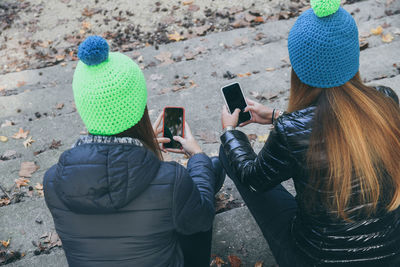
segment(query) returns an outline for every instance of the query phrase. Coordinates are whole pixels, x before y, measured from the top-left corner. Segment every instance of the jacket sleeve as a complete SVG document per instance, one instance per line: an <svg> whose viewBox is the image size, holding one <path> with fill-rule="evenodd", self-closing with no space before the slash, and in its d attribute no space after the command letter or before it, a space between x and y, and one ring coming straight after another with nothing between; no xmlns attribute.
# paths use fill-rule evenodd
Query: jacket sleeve
<svg viewBox="0 0 400 267"><path fill-rule="evenodd" d="M398 96L395 91L390 88L391 87L381 86L375 86L374 88L378 91L382 93L387 97L389 97L393 99L397 104L399 104L399 100Z"/></svg>
<svg viewBox="0 0 400 267"><path fill-rule="evenodd" d="M215 213L214 200L214 190L215 176L210 158L204 154L196 154L189 160L187 169L178 164L177 163L176 175L177 175L174 188L173 197L173 207L172 209L174 224L177 231L183 234L189 235L197 232L206 231L211 228L214 218Z"/></svg>
<svg viewBox="0 0 400 267"><path fill-rule="evenodd" d="M283 181L291 178L292 165L294 161L286 144L285 136L281 135L277 130L277 124L271 131L267 141L258 156L253 150L247 137L243 132L236 130L225 132L221 137L223 149L233 171L241 182L256 191L265 191L277 185Z"/></svg>

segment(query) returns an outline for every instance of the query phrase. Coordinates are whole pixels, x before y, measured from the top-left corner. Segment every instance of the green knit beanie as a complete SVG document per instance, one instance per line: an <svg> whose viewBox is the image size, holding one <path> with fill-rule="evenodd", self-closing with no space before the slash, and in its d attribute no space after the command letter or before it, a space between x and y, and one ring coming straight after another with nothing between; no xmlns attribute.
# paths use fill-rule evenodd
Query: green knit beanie
<svg viewBox="0 0 400 267"><path fill-rule="evenodd" d="M78 53L79 61L74 74L73 81L73 91L76 107L89 133L96 135L112 135L120 133L130 128L138 123L143 116L147 100L147 92L145 79L141 70L137 64L127 56L120 53L109 53L109 48L107 42L102 37L96 36L90 36L79 46Z"/></svg>

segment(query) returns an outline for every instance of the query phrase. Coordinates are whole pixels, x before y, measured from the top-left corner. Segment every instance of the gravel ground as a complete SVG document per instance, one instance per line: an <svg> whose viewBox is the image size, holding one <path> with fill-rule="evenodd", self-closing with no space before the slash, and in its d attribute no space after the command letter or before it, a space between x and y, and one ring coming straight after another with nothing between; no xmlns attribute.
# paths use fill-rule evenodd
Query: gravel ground
<svg viewBox="0 0 400 267"><path fill-rule="evenodd" d="M76 60L76 47L86 36L95 34L103 36L108 39L112 50L129 51L147 46L163 44L204 35L211 32L224 31L242 27L250 27L270 21L289 18L298 15L308 4L303 0L254 0L248 1L234 0L230 1L218 0L197 0L179 1L175 0L145 1L138 1L118 0L114 1L100 0L52 0L48 1L34 0L2 0L0 4L0 73L17 72L25 69L40 68L62 63L71 60Z"/></svg>

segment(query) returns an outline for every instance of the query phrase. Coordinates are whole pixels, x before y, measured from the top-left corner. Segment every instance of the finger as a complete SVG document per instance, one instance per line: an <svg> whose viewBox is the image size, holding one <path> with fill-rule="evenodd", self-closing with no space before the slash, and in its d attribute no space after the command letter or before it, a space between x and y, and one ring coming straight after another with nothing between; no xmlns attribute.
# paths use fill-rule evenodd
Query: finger
<svg viewBox="0 0 400 267"><path fill-rule="evenodd" d="M246 101L248 105L252 106L256 104L257 102L254 101L250 99L246 98Z"/></svg>
<svg viewBox="0 0 400 267"><path fill-rule="evenodd" d="M174 136L173 139L178 142L182 144L183 143L185 142L185 139L179 136Z"/></svg>
<svg viewBox="0 0 400 267"><path fill-rule="evenodd" d="M181 154L185 154L184 150L182 149L177 149L167 148L166 150L169 152Z"/></svg>
<svg viewBox="0 0 400 267"><path fill-rule="evenodd" d="M237 107L232 115L237 116L239 116L239 114L241 110L238 108Z"/></svg>
<svg viewBox="0 0 400 267"><path fill-rule="evenodd" d="M158 116L156 120L153 125L153 129L158 129L159 126L162 120L163 116L163 110Z"/></svg>
<svg viewBox="0 0 400 267"><path fill-rule="evenodd" d="M159 127L155 132L156 135L158 135L163 132L163 127Z"/></svg>
<svg viewBox="0 0 400 267"><path fill-rule="evenodd" d="M171 141L171 139L169 138L163 137L159 137L158 139L157 137L157 142L160 143L170 143Z"/></svg>
<svg viewBox="0 0 400 267"><path fill-rule="evenodd" d="M185 121L185 138L192 137L193 137L189 124L188 125L187 121Z"/></svg>
<svg viewBox="0 0 400 267"><path fill-rule="evenodd" d="M254 107L252 106L247 106L244 110L244 112L253 111L254 111Z"/></svg>
<svg viewBox="0 0 400 267"><path fill-rule="evenodd" d="M239 123L239 127L243 127L253 122L254 121L249 120L249 121L244 122L240 124Z"/></svg>

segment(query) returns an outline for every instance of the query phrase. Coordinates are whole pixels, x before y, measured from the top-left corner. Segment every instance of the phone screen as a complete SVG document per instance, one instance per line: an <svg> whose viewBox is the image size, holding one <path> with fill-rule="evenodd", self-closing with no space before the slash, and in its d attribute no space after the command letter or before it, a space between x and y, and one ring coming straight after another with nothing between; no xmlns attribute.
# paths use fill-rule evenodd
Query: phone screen
<svg viewBox="0 0 400 267"><path fill-rule="evenodd" d="M163 121L164 125L163 130L164 128L163 136L171 139L171 142L163 144L165 148L176 148L180 149L181 148L181 144L180 143L173 140L173 136L183 136L184 109L183 108L179 108L172 107L168 108L164 108L164 117Z"/></svg>
<svg viewBox="0 0 400 267"><path fill-rule="evenodd" d="M241 110L239 117L238 125L251 119L251 115L250 112L243 112L247 105L241 89L239 83L233 83L235 84L228 85L222 88L222 91L229 109L232 114L234 112L237 107Z"/></svg>

